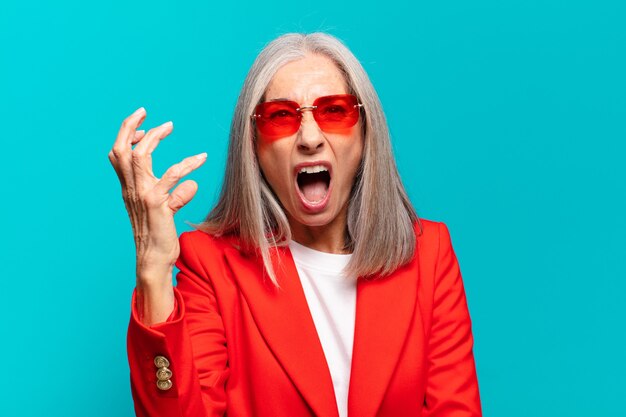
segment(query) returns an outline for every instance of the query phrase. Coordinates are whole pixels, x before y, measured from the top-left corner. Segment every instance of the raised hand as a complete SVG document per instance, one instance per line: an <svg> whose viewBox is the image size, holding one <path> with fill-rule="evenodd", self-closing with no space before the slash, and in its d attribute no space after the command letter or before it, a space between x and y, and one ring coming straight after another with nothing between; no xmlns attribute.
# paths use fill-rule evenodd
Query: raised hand
<svg viewBox="0 0 626 417"><path fill-rule="evenodd" d="M167 122L146 132L138 129L145 119L146 112L143 106L124 120L112 149L108 155L120 181L124 202L130 218L136 246L137 264L137 289L160 295L164 290L173 302L171 277L173 266L178 257L180 250L173 215L194 197L197 190L196 181L186 180L174 188L181 179L206 161L206 152L189 157L168 168L160 179L155 176L152 170L152 153L161 141L173 131L173 123Z"/></svg>

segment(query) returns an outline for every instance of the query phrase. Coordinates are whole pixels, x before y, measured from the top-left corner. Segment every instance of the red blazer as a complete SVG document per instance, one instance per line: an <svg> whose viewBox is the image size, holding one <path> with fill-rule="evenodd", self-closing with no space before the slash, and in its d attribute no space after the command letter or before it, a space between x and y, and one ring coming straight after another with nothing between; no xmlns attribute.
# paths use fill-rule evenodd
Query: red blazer
<svg viewBox="0 0 626 417"><path fill-rule="evenodd" d="M177 309L168 322L146 327L139 321L134 300L128 335L128 353L136 416L176 416L281 417L308 416L339 417L332 382L321 345L288 246L273 254L280 290L263 278L262 265L253 257L248 257L237 250L235 238L216 238L198 230L180 235L181 253L176 265L179 269L175 291ZM358 280L355 330L348 407L350 417L482 416L472 346L471 324L459 267L452 247L448 230L444 224L423 220L423 234L419 237L414 259L384 279ZM157 389L155 356L164 356L169 362L171 389Z"/></svg>

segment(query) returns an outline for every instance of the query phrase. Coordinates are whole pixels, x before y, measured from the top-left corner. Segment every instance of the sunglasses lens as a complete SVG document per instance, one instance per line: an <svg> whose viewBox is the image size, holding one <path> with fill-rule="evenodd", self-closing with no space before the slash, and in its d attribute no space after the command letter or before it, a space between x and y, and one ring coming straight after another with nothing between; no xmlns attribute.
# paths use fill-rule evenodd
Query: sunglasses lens
<svg viewBox="0 0 626 417"><path fill-rule="evenodd" d="M299 130L302 114L299 104L293 101L281 100L261 103L255 108L255 117L257 129L265 140L274 140L293 135ZM347 94L320 97L314 101L312 113L320 129L329 133L349 133L349 129L357 123L360 114L358 101L355 96Z"/></svg>
<svg viewBox="0 0 626 417"><path fill-rule="evenodd" d="M314 104L318 107L314 112L315 119L322 130L331 133L338 133L343 132L356 124L359 118L359 113L358 100L354 95L338 95L322 97L317 100Z"/></svg>
<svg viewBox="0 0 626 417"><path fill-rule="evenodd" d="M267 102L259 104L255 110L257 127L262 135L269 139L274 139L292 135L299 130L300 122L300 115L297 110L298 104L294 102L286 101L277 101L273 102Z"/></svg>

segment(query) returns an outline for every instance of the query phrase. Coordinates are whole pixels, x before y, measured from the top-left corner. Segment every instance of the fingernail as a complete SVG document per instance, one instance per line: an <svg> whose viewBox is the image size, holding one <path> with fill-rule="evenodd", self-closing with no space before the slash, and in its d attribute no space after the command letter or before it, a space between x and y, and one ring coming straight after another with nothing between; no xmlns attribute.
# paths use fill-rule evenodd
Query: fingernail
<svg viewBox="0 0 626 417"><path fill-rule="evenodd" d="M196 158L200 160L205 159L207 158L207 154L208 153L204 152L203 153L196 155Z"/></svg>
<svg viewBox="0 0 626 417"><path fill-rule="evenodd" d="M141 135L145 134L145 130L137 130L135 134L137 135Z"/></svg>
<svg viewBox="0 0 626 417"><path fill-rule="evenodd" d="M135 111L132 115L133 116L137 116L145 113L145 108L143 107L141 107Z"/></svg>
<svg viewBox="0 0 626 417"><path fill-rule="evenodd" d="M173 127L173 123L172 121L168 121L168 122L162 124L162 127Z"/></svg>

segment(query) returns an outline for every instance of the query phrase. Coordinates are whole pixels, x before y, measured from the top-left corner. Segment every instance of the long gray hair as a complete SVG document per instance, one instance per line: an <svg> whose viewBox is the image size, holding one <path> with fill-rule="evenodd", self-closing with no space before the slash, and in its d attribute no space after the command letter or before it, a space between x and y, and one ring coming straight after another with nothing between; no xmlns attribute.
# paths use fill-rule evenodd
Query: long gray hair
<svg viewBox="0 0 626 417"><path fill-rule="evenodd" d="M245 249L257 252L261 257L267 274L272 282L278 286L270 254L272 248L287 244L291 238L290 226L282 206L261 173L255 150L255 128L250 116L258 103L262 101L267 87L278 69L288 63L302 58L307 54L319 54L330 58L344 74L349 91L357 96L364 109L364 147L363 156L349 202L345 247L354 252L346 271L350 276L363 277L386 275L412 259L416 245L414 224L421 225L400 180L391 147L389 132L380 101L363 67L343 43L334 37L324 33L286 34L272 41L258 55L247 76L237 102L231 127L226 171L219 201L203 222L195 227L216 236L236 234Z"/></svg>

